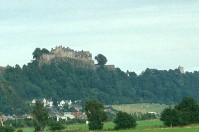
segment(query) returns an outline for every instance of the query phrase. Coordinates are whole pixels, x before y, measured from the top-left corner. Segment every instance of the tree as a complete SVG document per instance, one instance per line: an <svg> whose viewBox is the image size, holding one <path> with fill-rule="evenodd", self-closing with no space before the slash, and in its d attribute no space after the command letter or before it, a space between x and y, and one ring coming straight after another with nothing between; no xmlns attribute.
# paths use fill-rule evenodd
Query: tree
<svg viewBox="0 0 199 132"><path fill-rule="evenodd" d="M180 114L179 111L178 112L175 108L169 107L170 108L165 108L161 114L160 120L164 122L164 125L172 127L172 126L176 126L179 125Z"/></svg>
<svg viewBox="0 0 199 132"><path fill-rule="evenodd" d="M41 49L40 48L36 48L33 53L33 59L39 59L39 58L41 55Z"/></svg>
<svg viewBox="0 0 199 132"><path fill-rule="evenodd" d="M193 99L195 98L189 97L184 97L181 102L177 105L176 104L175 109L182 111L183 113L187 113L186 115L189 117L185 119L189 119L189 122L192 123L198 123L199 121L199 105L197 101L198 100Z"/></svg>
<svg viewBox="0 0 199 132"><path fill-rule="evenodd" d="M41 50L40 48L36 48L33 53L33 59L38 59L45 53L49 53L49 51L48 50L44 48Z"/></svg>
<svg viewBox="0 0 199 132"><path fill-rule="evenodd" d="M103 127L103 122L106 121L107 117L105 112L104 111L104 106L99 102L95 100L89 100L91 101L87 101L85 105L85 109L87 117L88 117L89 125L89 130L101 130Z"/></svg>
<svg viewBox="0 0 199 132"><path fill-rule="evenodd" d="M41 101L36 101L35 107L34 108L32 112L34 124L35 130L36 132L39 131L43 130L45 127L47 123L48 117L48 112L45 108L43 104L44 103L39 102Z"/></svg>
<svg viewBox="0 0 199 132"><path fill-rule="evenodd" d="M49 51L45 48L44 47L41 51L42 54L47 53L49 53Z"/></svg>
<svg viewBox="0 0 199 132"><path fill-rule="evenodd" d="M184 97L180 103L172 108L165 108L161 114L161 116L160 120L162 120L166 126L180 126L187 125L193 123L199 123L199 105L198 103L194 98L190 97Z"/></svg>
<svg viewBox="0 0 199 132"><path fill-rule="evenodd" d="M105 65L107 63L107 59L104 55L100 54L99 53L96 57L95 55L95 60L99 61L98 62L98 65Z"/></svg>
<svg viewBox="0 0 199 132"><path fill-rule="evenodd" d="M131 115L125 112L123 112L119 111L116 115L116 117L114 121L115 125L115 129L118 129L116 130L121 129L127 129L136 127L137 123L136 125L136 121L135 118Z"/></svg>

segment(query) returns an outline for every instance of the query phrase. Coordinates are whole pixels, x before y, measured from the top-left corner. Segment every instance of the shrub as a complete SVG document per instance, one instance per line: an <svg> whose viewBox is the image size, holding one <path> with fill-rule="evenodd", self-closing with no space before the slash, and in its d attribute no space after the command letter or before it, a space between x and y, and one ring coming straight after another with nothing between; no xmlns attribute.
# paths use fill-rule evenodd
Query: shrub
<svg viewBox="0 0 199 132"><path fill-rule="evenodd" d="M73 119L68 119L66 123L67 124L79 124L86 123L86 120L84 119L79 119L75 118Z"/></svg>
<svg viewBox="0 0 199 132"><path fill-rule="evenodd" d="M8 120L4 122L6 125L10 125L16 128L29 127L33 127L34 126L33 121L34 120L28 119L19 119L15 120Z"/></svg>
<svg viewBox="0 0 199 132"><path fill-rule="evenodd" d="M116 114L116 119L114 121L115 125L115 129L118 129L116 130L121 129L127 129L136 127L137 123L136 125L136 121L135 118L131 115L125 112L121 112L121 111Z"/></svg>
<svg viewBox="0 0 199 132"><path fill-rule="evenodd" d="M14 130L14 128L10 126L6 126L4 127L0 126L0 132L13 132Z"/></svg>
<svg viewBox="0 0 199 132"><path fill-rule="evenodd" d="M65 129L64 125L60 122L54 122L50 124L50 130L60 130Z"/></svg>
<svg viewBox="0 0 199 132"><path fill-rule="evenodd" d="M18 129L17 132L23 132L23 130L22 129Z"/></svg>

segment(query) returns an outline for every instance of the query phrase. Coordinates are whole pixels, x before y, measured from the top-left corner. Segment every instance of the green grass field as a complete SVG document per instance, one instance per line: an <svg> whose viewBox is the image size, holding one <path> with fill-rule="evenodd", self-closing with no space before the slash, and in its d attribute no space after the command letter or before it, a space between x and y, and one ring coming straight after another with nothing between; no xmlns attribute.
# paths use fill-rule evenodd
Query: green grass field
<svg viewBox="0 0 199 132"><path fill-rule="evenodd" d="M114 110L123 111L129 113L142 112L140 113L155 112L159 114L163 111L164 108L168 107L168 106L164 104L150 103L140 103L136 104L132 104L116 105L112 105L112 108L116 109Z"/></svg>
<svg viewBox="0 0 199 132"><path fill-rule="evenodd" d="M161 121L156 119L157 120L149 120L141 121L137 121L137 125L135 129L122 130L116 131L112 128L114 128L114 124L111 122L107 122L104 124L104 128L103 131L114 132L147 132L198 132L199 130L199 124L191 125L183 127L175 127L171 128L169 127L165 127ZM59 132L88 132L88 126L85 124L77 124L75 125L67 125L67 129ZM35 130L32 128L23 128L23 132L32 132ZM18 130L14 131L16 132ZM50 132L49 130L48 132Z"/></svg>

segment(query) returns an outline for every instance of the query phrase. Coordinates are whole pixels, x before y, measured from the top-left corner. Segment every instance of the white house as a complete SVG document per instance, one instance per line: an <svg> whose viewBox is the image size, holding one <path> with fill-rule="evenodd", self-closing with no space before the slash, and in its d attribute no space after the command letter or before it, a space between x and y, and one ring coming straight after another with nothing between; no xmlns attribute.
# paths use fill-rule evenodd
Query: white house
<svg viewBox="0 0 199 132"><path fill-rule="evenodd" d="M44 98L43 100L44 106L45 108L47 104L47 100Z"/></svg>
<svg viewBox="0 0 199 132"><path fill-rule="evenodd" d="M58 106L63 107L63 105L67 104L65 103L66 102L62 100L58 105Z"/></svg>
<svg viewBox="0 0 199 132"><path fill-rule="evenodd" d="M49 106L52 107L53 107L53 101L49 101Z"/></svg>
<svg viewBox="0 0 199 132"><path fill-rule="evenodd" d="M36 102L36 100L34 98L32 101L32 104L35 104Z"/></svg>
<svg viewBox="0 0 199 132"><path fill-rule="evenodd" d="M67 112L65 113L63 114L65 115L57 115L56 118L57 116L57 121L59 121L61 119L67 121L68 118L73 119L76 117L70 113L72 112Z"/></svg>
<svg viewBox="0 0 199 132"><path fill-rule="evenodd" d="M72 105L72 101L70 100L68 103L69 106Z"/></svg>

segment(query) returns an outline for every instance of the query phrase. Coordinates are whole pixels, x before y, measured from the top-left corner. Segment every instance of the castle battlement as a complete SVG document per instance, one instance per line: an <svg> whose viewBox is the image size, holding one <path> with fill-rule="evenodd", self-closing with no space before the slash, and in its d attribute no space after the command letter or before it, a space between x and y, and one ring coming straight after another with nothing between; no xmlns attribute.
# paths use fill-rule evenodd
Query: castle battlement
<svg viewBox="0 0 199 132"><path fill-rule="evenodd" d="M94 60L92 58L92 54L88 51L76 51L72 49L71 50L68 46L67 48L60 46L56 46L53 50L53 47L50 52L50 53L43 54L40 58L40 63L49 63L53 60L58 59L67 59L79 61L89 64L93 66L94 64Z"/></svg>

